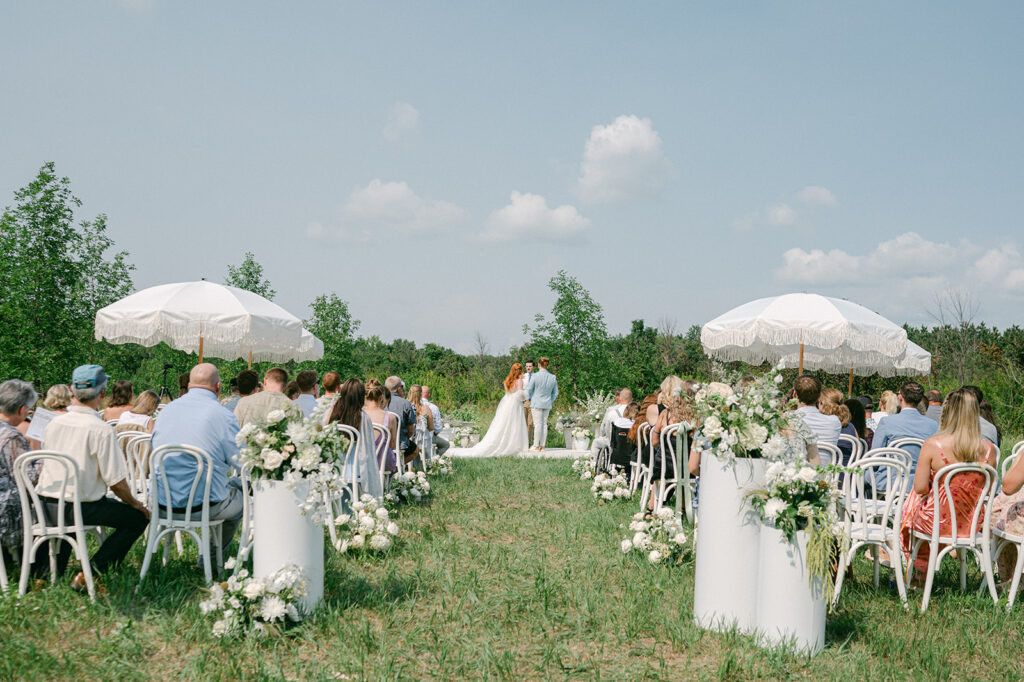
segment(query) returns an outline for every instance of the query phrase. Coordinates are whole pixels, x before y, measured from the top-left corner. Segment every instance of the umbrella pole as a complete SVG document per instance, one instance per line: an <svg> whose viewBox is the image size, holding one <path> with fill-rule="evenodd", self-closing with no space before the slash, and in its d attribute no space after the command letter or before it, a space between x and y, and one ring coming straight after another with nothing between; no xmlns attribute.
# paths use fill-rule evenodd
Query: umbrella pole
<svg viewBox="0 0 1024 682"><path fill-rule="evenodd" d="M248 359L248 369L251 370L252 366L252 350L251 347L249 352Z"/></svg>
<svg viewBox="0 0 1024 682"><path fill-rule="evenodd" d="M848 398L852 398L853 378L854 374L851 366L849 377L849 381Z"/></svg>
<svg viewBox="0 0 1024 682"><path fill-rule="evenodd" d="M803 375L804 359L804 345L801 341L799 356L799 375Z"/></svg>
<svg viewBox="0 0 1024 682"><path fill-rule="evenodd" d="M203 352L204 340L201 334L199 338L198 359L198 363L203 363Z"/></svg>

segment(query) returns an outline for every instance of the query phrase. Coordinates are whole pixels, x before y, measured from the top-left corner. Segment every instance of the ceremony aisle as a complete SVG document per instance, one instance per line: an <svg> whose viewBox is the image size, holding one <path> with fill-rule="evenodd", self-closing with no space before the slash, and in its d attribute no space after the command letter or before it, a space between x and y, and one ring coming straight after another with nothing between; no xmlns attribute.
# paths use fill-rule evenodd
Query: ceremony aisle
<svg viewBox="0 0 1024 682"><path fill-rule="evenodd" d="M126 566L104 580L110 595L94 604L64 587L47 588L21 599L0 598L0 679L107 678L116 673L119 679L655 679L785 677L871 679L956 676L1001 679L1019 676L1020 610L1008 615L973 597L953 591L953 570L943 572L942 589L925 615L904 612L893 592L871 587L867 565L858 565L856 579L845 587L840 612L829 617L827 648L812 660L755 647L748 638L702 632L692 624L693 559L689 555L680 566L650 565L641 554L624 555L618 548L636 501L597 502L588 484L569 474L570 461L501 459L456 462L455 474L433 478L431 501L422 505L402 505L395 516L401 530L394 548L380 559L328 551L324 607L309 621L286 628L279 637L215 639L197 606L203 594L201 573L193 567L194 557L154 569L138 596L134 595L140 555L137 547Z"/></svg>

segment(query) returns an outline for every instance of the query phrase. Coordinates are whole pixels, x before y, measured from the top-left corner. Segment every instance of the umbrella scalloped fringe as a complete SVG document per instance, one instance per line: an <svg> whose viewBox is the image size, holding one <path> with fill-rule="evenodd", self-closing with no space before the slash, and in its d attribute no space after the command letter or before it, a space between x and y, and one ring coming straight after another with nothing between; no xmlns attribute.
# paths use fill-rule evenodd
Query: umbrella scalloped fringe
<svg viewBox="0 0 1024 682"><path fill-rule="evenodd" d="M147 347L151 347L163 342L188 352L198 352L198 343L200 332L200 323L191 321L175 324L163 323L150 333L143 335L139 333L139 326L135 324L97 319L95 329L95 339L115 344L134 343ZM244 340L249 333L248 324L244 324L230 334L213 331L203 331L204 355L229 360L249 358L248 342ZM254 362L282 362L295 357L296 353L287 354L253 351L252 358ZM259 343L264 339L254 338L253 343Z"/></svg>
<svg viewBox="0 0 1024 682"><path fill-rule="evenodd" d="M706 326L701 332L701 343L706 353L722 360L731 361L745 361L754 364L777 360L785 354L773 351L766 345L785 346L799 346L802 342L805 347L813 347L829 352L841 349L857 352L872 352L895 359L905 353L907 337L904 329L900 340L885 341L879 334L862 333L850 324L839 325L838 328L846 327L847 340L837 346L834 342L836 331L822 332L815 330L777 329L761 324L755 324L748 329L709 330ZM753 351L750 346L756 343L763 347Z"/></svg>

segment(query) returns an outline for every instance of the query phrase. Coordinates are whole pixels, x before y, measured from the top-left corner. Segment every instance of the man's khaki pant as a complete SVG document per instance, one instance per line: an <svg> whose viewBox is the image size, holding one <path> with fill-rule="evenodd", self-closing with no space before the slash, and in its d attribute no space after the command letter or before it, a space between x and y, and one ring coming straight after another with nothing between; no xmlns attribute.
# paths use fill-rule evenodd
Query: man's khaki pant
<svg viewBox="0 0 1024 682"><path fill-rule="evenodd" d="M533 420L532 413L530 407L530 402L528 399L523 402L528 434L532 434L533 430Z"/></svg>

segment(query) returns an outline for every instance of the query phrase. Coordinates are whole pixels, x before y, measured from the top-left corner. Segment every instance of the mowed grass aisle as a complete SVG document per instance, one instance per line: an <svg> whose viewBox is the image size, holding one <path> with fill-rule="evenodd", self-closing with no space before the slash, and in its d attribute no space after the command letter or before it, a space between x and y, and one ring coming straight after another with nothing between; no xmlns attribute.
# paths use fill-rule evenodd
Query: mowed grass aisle
<svg viewBox="0 0 1024 682"><path fill-rule="evenodd" d="M140 556L137 550L123 570L105 580L111 595L94 605L65 587L48 588L23 599L0 599L0 677L27 679L654 679L785 677L870 679L939 678L1020 678L1024 669L1022 610L1008 616L980 597L955 592L952 565L945 572L929 613L904 612L893 590L871 588L866 564L859 565L857 579L844 592L841 610L829 618L828 648L814 660L757 648L745 637L705 633L691 625L693 558L674 568L651 566L640 556L623 556L618 547L634 503L596 504L586 483L568 476L569 460L458 460L455 475L435 479L431 504L400 509L401 541L383 560L329 554L326 604L314 619L271 639L218 640L210 634L210 622L199 615L202 576L183 558L153 572L137 597L133 594Z"/></svg>

